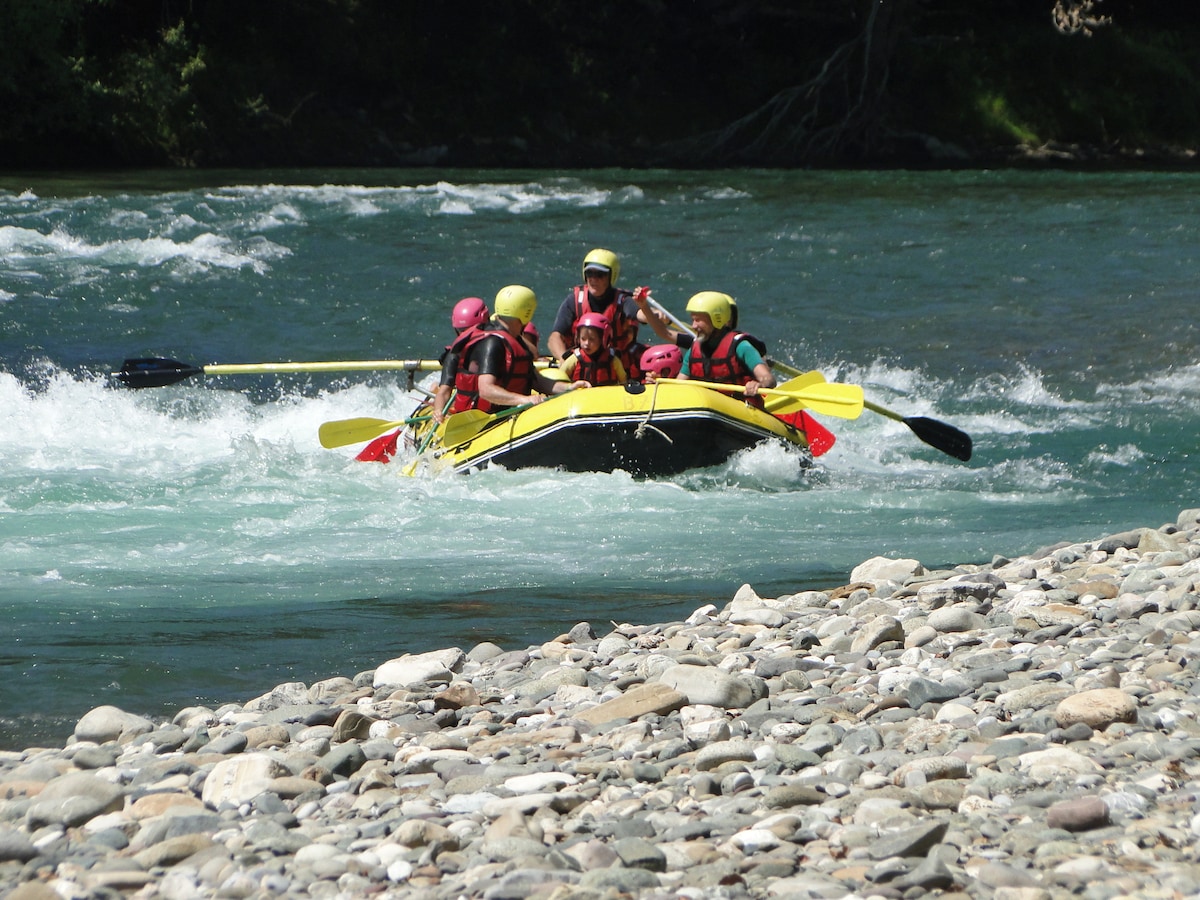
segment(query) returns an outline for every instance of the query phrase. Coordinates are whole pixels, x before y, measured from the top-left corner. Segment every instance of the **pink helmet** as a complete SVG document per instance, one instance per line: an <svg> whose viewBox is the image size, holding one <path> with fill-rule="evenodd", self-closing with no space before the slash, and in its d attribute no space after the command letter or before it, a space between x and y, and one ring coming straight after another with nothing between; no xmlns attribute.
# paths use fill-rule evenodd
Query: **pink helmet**
<svg viewBox="0 0 1200 900"><path fill-rule="evenodd" d="M522 333L523 334L531 338L535 344L539 342L540 338L540 333L534 324L531 322L524 326Z"/></svg>
<svg viewBox="0 0 1200 900"><path fill-rule="evenodd" d="M482 299L477 297L469 297L461 300L454 306L451 317L452 327L457 331L459 331L485 323L490 315L486 305Z"/></svg>
<svg viewBox="0 0 1200 900"><path fill-rule="evenodd" d="M659 378L675 378L681 370L683 359L683 354L679 346L661 344L649 347L642 353L639 363L640 369L644 372L654 372Z"/></svg>
<svg viewBox="0 0 1200 900"><path fill-rule="evenodd" d="M575 324L575 330L585 327L590 327L599 329L602 333L607 333L610 325L609 321L607 317L599 313L589 312L580 317Z"/></svg>

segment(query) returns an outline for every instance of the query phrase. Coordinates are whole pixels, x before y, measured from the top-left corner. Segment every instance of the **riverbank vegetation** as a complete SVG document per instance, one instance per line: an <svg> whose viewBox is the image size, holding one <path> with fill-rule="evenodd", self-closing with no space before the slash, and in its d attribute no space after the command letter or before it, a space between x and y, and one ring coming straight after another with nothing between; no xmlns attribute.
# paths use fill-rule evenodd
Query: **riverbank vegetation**
<svg viewBox="0 0 1200 900"><path fill-rule="evenodd" d="M960 166L1029 163L1191 165L1200 142L1200 27L1183 0L805 0L777 3L742 0L623 0L587 6L553 0L430 3L407 0L152 0L0 0L0 168L164 166L715 166Z"/></svg>

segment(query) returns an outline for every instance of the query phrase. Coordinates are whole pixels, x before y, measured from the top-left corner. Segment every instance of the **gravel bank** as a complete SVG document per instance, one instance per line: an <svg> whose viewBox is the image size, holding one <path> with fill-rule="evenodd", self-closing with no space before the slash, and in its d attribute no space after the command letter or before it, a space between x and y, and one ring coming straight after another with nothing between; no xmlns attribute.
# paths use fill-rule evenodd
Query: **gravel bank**
<svg viewBox="0 0 1200 900"><path fill-rule="evenodd" d="M1044 548L1026 557L927 573L917 560L868 559L836 590L761 599L746 585L724 609L699 608L683 623L596 628L586 622L544 645L509 651L489 644L402 657L356 676L278 686L251 702L182 710L168 723L105 706L85 714L66 746L0 753L0 892L12 898L388 897L586 900L665 898L995 897L1010 900L1189 897L1200 891L1200 509L1189 509L1173 524Z"/></svg>

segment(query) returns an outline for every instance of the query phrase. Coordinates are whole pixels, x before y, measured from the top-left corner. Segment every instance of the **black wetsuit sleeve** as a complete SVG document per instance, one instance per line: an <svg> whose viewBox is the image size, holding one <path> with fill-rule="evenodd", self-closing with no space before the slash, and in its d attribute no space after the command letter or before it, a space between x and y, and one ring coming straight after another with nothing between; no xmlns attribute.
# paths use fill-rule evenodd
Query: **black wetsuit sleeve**
<svg viewBox="0 0 1200 900"><path fill-rule="evenodd" d="M503 338L497 336L487 338L476 345L472 350L470 358L476 375L490 375L502 380L507 374L505 346Z"/></svg>
<svg viewBox="0 0 1200 900"><path fill-rule="evenodd" d="M452 352L446 352L443 356L441 373L439 384L443 386L454 385L459 366L459 357L458 353Z"/></svg>

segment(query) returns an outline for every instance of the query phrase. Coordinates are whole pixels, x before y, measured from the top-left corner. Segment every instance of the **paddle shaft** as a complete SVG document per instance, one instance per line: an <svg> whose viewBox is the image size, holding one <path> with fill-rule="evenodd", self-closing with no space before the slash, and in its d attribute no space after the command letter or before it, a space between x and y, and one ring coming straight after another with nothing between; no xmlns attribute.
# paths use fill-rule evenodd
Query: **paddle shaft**
<svg viewBox="0 0 1200 900"><path fill-rule="evenodd" d="M137 389L170 385L197 375L276 374L397 370L411 372L441 370L441 362L432 359L254 363L250 364L213 364L197 366L162 357L126 359L120 370L111 374L128 387ZM550 363L538 359L534 365L544 369Z"/></svg>
<svg viewBox="0 0 1200 900"><path fill-rule="evenodd" d="M965 462L970 461L973 451L973 441L969 435L953 426L939 420L923 416L907 417L876 403L864 399L863 404L864 408L905 425L923 442L950 456ZM801 370L773 359L767 359L768 364L787 375L802 375Z"/></svg>
<svg viewBox="0 0 1200 900"><path fill-rule="evenodd" d="M393 370L416 371L435 371L442 367L437 360L415 359L417 360L379 360L279 363L237 364L214 364L201 366L203 373L207 375L257 374L273 374L313 372L366 371Z"/></svg>
<svg viewBox="0 0 1200 900"><path fill-rule="evenodd" d="M787 397L797 401L817 412L845 418L857 418L861 413L863 406L861 388L855 385L835 384L826 383L801 390L792 391L775 388L760 388L759 393L764 395ZM680 382L719 391L734 393L742 393L744 389L743 385L719 383L688 379Z"/></svg>

